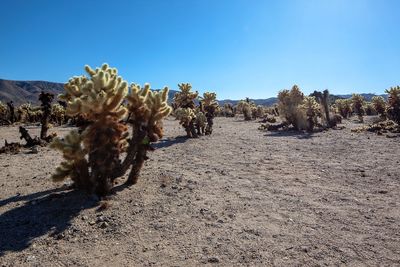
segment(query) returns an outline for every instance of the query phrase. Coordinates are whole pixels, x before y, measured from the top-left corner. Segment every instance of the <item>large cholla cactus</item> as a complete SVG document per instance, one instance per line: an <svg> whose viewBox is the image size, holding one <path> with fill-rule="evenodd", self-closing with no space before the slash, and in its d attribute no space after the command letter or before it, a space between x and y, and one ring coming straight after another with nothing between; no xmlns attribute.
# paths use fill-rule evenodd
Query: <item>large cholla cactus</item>
<svg viewBox="0 0 400 267"><path fill-rule="evenodd" d="M289 124L293 124L294 128L298 130L302 128L300 124L303 124L300 117L302 115L298 111L299 106L303 103L304 95L300 90L298 86L294 85L291 90L283 90L278 93L278 108L280 116Z"/></svg>
<svg viewBox="0 0 400 267"><path fill-rule="evenodd" d="M307 117L307 129L310 133L311 132L313 131L314 127L318 122L317 120L319 116L321 116L320 106L316 100L315 97L311 96L305 96L302 105L300 105L300 108L305 116Z"/></svg>
<svg viewBox="0 0 400 267"><path fill-rule="evenodd" d="M397 123L400 124L400 86L396 86L386 90L385 92L388 94L388 104L387 113L388 117Z"/></svg>
<svg viewBox="0 0 400 267"><path fill-rule="evenodd" d="M372 104L374 107L376 111L381 117L383 119L387 118L386 117L386 104L385 99L381 96L376 96L372 97Z"/></svg>
<svg viewBox="0 0 400 267"><path fill-rule="evenodd" d="M136 184L142 165L147 158L146 152L152 149L149 143L157 141L162 135L162 119L170 113L172 109L167 105L168 88L160 92L151 92L149 84L142 88L136 85L132 85L131 92L128 97L128 83L119 76L116 69L105 64L94 70L86 65L85 69L89 76L74 77L64 86L66 93L58 98L67 101L66 114L70 116L82 116L87 122L86 126L77 131L73 131L62 140L56 138L51 145L55 149L62 151L65 160L56 170L53 180L62 180L68 176L75 182L76 186L89 192L94 192L102 196L110 192L114 180L125 173L132 166L127 182L129 184ZM130 137L127 125L122 122L128 112L132 115L128 122L132 127L132 133ZM122 162L120 158L122 152L126 152L126 157ZM128 105L124 107L122 103L125 99Z"/></svg>
<svg viewBox="0 0 400 267"><path fill-rule="evenodd" d="M178 86L181 91L175 94L174 97L174 104L176 108L190 108L194 109L195 107L195 102L193 102L197 99L198 95L198 92L193 92L191 91L192 87L190 83L180 83L182 84L178 84Z"/></svg>
<svg viewBox="0 0 400 267"><path fill-rule="evenodd" d="M363 122L363 116L365 113L364 105L365 103L364 97L358 94L353 94L351 99L352 103L352 107L354 111L357 115L360 122Z"/></svg>

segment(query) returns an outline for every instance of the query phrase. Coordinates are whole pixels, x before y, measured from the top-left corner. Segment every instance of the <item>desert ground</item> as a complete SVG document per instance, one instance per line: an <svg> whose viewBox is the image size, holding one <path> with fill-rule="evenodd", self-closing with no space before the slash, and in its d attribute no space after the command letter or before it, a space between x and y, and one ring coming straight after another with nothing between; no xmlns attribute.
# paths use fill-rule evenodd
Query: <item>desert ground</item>
<svg viewBox="0 0 400 267"><path fill-rule="evenodd" d="M61 153L41 146L36 154L27 149L15 155L0 154L0 266L396 266L400 266L400 138L389 138L368 132L352 133L351 129L360 126L352 121L346 121L342 130L332 130L311 134L291 132L269 132L257 130L259 123L238 118L216 118L213 135L186 140L183 128L172 118L165 121L165 136L155 147L143 169L138 184L129 188L124 187L122 178L108 201L99 203L97 198L71 189L67 180L63 183L52 183L51 174L62 159ZM0 145L6 140L17 142L19 138L17 127L0 127ZM53 128L61 137L69 131L69 127ZM30 132L38 135L39 128L31 125Z"/></svg>

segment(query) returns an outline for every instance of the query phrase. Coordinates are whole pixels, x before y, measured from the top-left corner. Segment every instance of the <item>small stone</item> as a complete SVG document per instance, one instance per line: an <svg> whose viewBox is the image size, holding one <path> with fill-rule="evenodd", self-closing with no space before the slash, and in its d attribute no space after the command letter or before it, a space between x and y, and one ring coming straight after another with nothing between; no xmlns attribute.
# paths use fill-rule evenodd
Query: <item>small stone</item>
<svg viewBox="0 0 400 267"><path fill-rule="evenodd" d="M100 228L104 229L108 227L110 225L106 222L102 222L100 225Z"/></svg>
<svg viewBox="0 0 400 267"><path fill-rule="evenodd" d="M95 223L95 221L90 221L89 223L90 225L94 225Z"/></svg>
<svg viewBox="0 0 400 267"><path fill-rule="evenodd" d="M214 257L212 257L208 259L208 262L211 263L219 263L220 262L218 258Z"/></svg>

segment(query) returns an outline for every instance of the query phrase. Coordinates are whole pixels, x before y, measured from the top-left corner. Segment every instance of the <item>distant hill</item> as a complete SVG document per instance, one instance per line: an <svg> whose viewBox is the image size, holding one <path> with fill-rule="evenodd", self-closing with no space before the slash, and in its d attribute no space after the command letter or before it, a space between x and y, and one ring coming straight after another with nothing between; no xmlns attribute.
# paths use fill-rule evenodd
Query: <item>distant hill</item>
<svg viewBox="0 0 400 267"><path fill-rule="evenodd" d="M58 95L64 91L63 83L58 83L43 81L16 81L0 79L0 101L5 102L12 100L15 104L17 106L23 103L30 102L33 104L38 104L38 96L42 90L48 92ZM260 99L249 99L254 102L258 105L270 106L278 102L276 97L270 97L272 98ZM345 99L351 97L351 94L347 94L345 95L331 95L330 100L332 103L336 99L341 98ZM232 100L227 99L223 100L219 100L220 105L227 103L236 104L241 100ZM179 92L175 90L169 90L169 102L171 102L176 92ZM376 94L361 94L367 101L371 101L372 97ZM381 95L386 99L388 95Z"/></svg>
<svg viewBox="0 0 400 267"><path fill-rule="evenodd" d="M13 101L15 105L19 105L23 103L30 102L34 104L38 104L38 96L42 90L48 92L52 93L56 95L60 94L63 90L63 83L56 83L44 81L18 81L6 80L0 79L0 100L5 103L6 102Z"/></svg>

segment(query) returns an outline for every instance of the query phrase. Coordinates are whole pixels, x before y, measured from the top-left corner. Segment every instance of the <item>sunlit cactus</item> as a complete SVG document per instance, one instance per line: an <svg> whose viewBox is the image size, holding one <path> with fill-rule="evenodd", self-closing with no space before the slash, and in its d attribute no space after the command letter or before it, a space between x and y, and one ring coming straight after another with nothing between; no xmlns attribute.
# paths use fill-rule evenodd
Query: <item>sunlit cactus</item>
<svg viewBox="0 0 400 267"><path fill-rule="evenodd" d="M300 130L304 123L302 120L302 114L298 113L299 106L303 103L304 95L300 90L298 86L294 85L291 90L283 90L278 93L278 108L280 116L289 124L293 125L295 129Z"/></svg>
<svg viewBox="0 0 400 267"><path fill-rule="evenodd" d="M235 113L233 107L231 103L225 103L223 107L223 111L222 111L224 116L227 117L234 117L235 115Z"/></svg>
<svg viewBox="0 0 400 267"><path fill-rule="evenodd" d="M263 118L266 114L265 108L263 106L259 105L256 107L255 116L257 118Z"/></svg>
<svg viewBox="0 0 400 267"><path fill-rule="evenodd" d="M52 104L51 116L51 120L56 123L60 125L61 125L64 123L66 116L66 112L65 108L61 105L57 103L53 105Z"/></svg>
<svg viewBox="0 0 400 267"><path fill-rule="evenodd" d="M386 117L386 104L385 99L381 96L376 96L372 97L372 104L374 107L376 111L381 117L383 119L387 118Z"/></svg>
<svg viewBox="0 0 400 267"><path fill-rule="evenodd" d="M195 121L197 133L199 135L204 135L205 133L205 129L207 125L207 118L205 114L203 112L199 111L196 113L196 117Z"/></svg>
<svg viewBox="0 0 400 267"><path fill-rule="evenodd" d="M300 110L304 113L307 118L307 131L312 132L317 122L318 117L321 116L320 107L314 96L305 96L303 100L303 102L300 106Z"/></svg>
<svg viewBox="0 0 400 267"><path fill-rule="evenodd" d="M0 125L9 125L11 123L8 117L8 109L6 105L0 101Z"/></svg>
<svg viewBox="0 0 400 267"><path fill-rule="evenodd" d="M185 130L187 134L188 137L197 137L196 129L195 125L196 115L194 109L188 108L177 108L179 109L175 110L175 114L176 118L180 121L180 123Z"/></svg>
<svg viewBox="0 0 400 267"><path fill-rule="evenodd" d="M142 88L136 85L131 85L131 91L128 97L128 83L121 78L115 68L110 68L106 63L100 68L94 70L86 65L85 69L89 76L73 77L65 86L66 93L58 97L67 102L66 113L71 116L83 116L88 123L77 131L73 131L62 140L56 138L51 145L55 149L62 151L65 160L56 171L52 178L58 181L70 176L77 187L102 196L109 193L113 185L113 181L124 174L131 167L130 173L126 184L136 184L143 163L147 158L146 152L152 149L150 144L162 137L162 119L172 111L167 102L168 92L167 88L160 92L151 92L149 84ZM131 115L129 122L132 127L132 132L130 137L127 126L123 121L128 111ZM120 157L122 152L126 152L126 157L121 161ZM121 104L125 99L127 103L127 108Z"/></svg>
<svg viewBox="0 0 400 267"><path fill-rule="evenodd" d="M367 102L366 100L363 107L365 111L365 113L368 117L369 116L377 115L378 114L375 108L375 107L372 102Z"/></svg>
<svg viewBox="0 0 400 267"><path fill-rule="evenodd" d="M386 90L385 92L388 94L388 102L387 113L388 117L397 123L400 124L400 86L396 86Z"/></svg>
<svg viewBox="0 0 400 267"><path fill-rule="evenodd" d="M209 135L212 133L213 129L213 124L214 124L213 120L219 107L218 101L216 100L216 96L217 97L215 93L205 92L201 98L200 96L200 110L204 113L207 122L205 134Z"/></svg>
<svg viewBox="0 0 400 267"><path fill-rule="evenodd" d="M350 99L338 99L335 101L335 105L337 109L337 112L344 118L349 118L351 115L353 111L352 106L352 100Z"/></svg>
<svg viewBox="0 0 400 267"><path fill-rule="evenodd" d="M352 108L357 115L360 122L363 122L363 116L365 113L364 105L365 103L364 97L358 94L353 94L351 99L352 103Z"/></svg>
<svg viewBox="0 0 400 267"><path fill-rule="evenodd" d="M195 108L195 102L193 102L197 99L198 95L198 92L192 92L192 87L190 83L180 83L182 84L178 84L180 91L181 92L177 92L174 96L174 100L173 100L176 107L177 108Z"/></svg>

